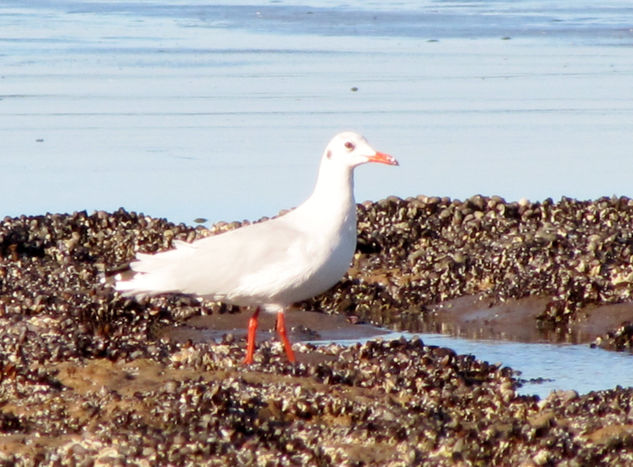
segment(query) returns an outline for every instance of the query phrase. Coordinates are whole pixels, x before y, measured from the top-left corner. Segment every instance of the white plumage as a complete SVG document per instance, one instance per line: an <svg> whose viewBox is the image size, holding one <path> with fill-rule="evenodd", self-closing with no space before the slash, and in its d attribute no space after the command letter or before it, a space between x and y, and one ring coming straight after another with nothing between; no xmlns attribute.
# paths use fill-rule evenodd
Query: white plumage
<svg viewBox="0 0 633 467"><path fill-rule="evenodd" d="M188 243L175 241L175 249L155 254L138 254L131 267L136 274L130 281L118 281L115 288L128 296L142 296L169 293L185 293L238 305L260 306L269 311L277 313L283 325L283 311L291 304L314 296L327 290L339 281L350 265L356 247L356 209L353 191L353 168L369 161L397 165L397 161L389 155L375 151L362 136L352 132L345 132L334 136L324 151L315 188L311 196L297 208L280 217Z"/></svg>

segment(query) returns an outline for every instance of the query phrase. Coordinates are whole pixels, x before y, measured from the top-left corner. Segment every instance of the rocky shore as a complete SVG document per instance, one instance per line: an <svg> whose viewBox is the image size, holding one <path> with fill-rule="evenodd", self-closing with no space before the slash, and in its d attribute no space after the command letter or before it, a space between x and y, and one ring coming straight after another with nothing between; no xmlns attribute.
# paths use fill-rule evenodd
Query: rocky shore
<svg viewBox="0 0 633 467"><path fill-rule="evenodd" d="M180 296L160 297L139 302L116 295L110 285L113 274L123 272L137 251L151 252L169 248L174 239L190 240L237 227L236 223L194 228L122 211L6 218L0 224L0 461L4 465L165 465L374 465L457 464L568 465L625 464L633 457L632 390L620 388L580 396L573 391L553 394L545 400L517 395L513 371L417 341L370 342L364 345L313 347L296 343L301 359L295 366L286 363L280 346L272 340L258 347L255 366L242 367L244 341L228 333L220 343L181 341L167 337L164 330L182 325L197 317L237 312L234 308ZM632 341L633 201L626 198L508 203L499 198L478 196L462 201L422 196L405 200L393 198L359 205L359 246L349 274L330 292L298 305L300 309L345 314L351 323L368 322L396 329L417 330L444 329L452 332L532 340L575 340L618 350L629 349Z"/></svg>

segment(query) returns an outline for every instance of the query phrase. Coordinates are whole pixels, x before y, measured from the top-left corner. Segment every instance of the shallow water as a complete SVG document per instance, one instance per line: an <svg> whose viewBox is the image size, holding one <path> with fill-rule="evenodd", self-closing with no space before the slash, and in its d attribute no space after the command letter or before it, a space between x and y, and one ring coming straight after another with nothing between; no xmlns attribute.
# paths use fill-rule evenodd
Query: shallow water
<svg viewBox="0 0 633 467"><path fill-rule="evenodd" d="M427 345L433 345L451 348L459 354L473 354L477 359L493 363L500 363L519 372L518 378L526 381L518 392L525 395L537 395L544 399L552 390L575 390L580 394L601 390L612 389L619 385L624 387L633 386L633 359L630 354L613 352L591 348L587 345L555 344L533 344L488 340L472 340L436 334L391 333L380 337L384 339L410 338L419 337ZM352 341L339 340L338 343L350 345Z"/></svg>
<svg viewBox="0 0 633 467"><path fill-rule="evenodd" d="M394 332L367 324L350 324L344 315L332 315L315 312L291 312L288 318L290 341L320 345L331 343L350 345L376 338L388 340L404 337L408 339L421 338L425 344L451 348L459 354L473 354L477 359L507 366L518 372L515 376L525 382L518 392L527 395L535 394L544 399L553 390L576 390L579 394L622 386L633 386L633 359L630 354L611 352L591 347L587 344L542 344L464 338L432 333ZM179 342L219 341L227 333L241 337L245 337L249 315L245 313L232 314L219 314L191 317L185 325L163 329L163 335ZM258 340L276 339L275 327L276 316L264 313L260 314ZM302 355L300 359L309 359L311 355Z"/></svg>

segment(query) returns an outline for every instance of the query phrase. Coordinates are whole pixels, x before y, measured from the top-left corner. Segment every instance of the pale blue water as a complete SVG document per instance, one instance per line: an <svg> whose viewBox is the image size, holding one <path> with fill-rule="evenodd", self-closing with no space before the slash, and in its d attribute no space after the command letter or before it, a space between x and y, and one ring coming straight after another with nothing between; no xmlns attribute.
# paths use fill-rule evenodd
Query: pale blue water
<svg viewBox="0 0 633 467"><path fill-rule="evenodd" d="M333 134L349 127L363 132L375 146L400 158L402 168L362 167L357 174L358 200L425 194L464 198L478 193L536 200L563 195L582 198L631 194L631 148L633 129L633 8L631 2L459 1L344 2L310 1L235 2L208 6L206 1L153 0L141 2L60 0L2 1L0 11L0 215L36 214L41 212L127 208L187 223L201 216L213 221L257 218L297 204L310 193L322 147Z"/></svg>
<svg viewBox="0 0 633 467"><path fill-rule="evenodd" d="M362 167L357 172L356 189L358 200L425 194L465 198L478 193L511 199L580 198L633 194L633 4L628 1L416 1L384 2L272 1L253 6L249 0L211 6L200 0L99 1L61 0L0 1L0 216L124 208L189 223L198 216L214 221L261 217L298 204L310 193L321 152L332 134L347 128L363 132L376 148L399 157L401 167ZM608 387L631 384L627 356L576 347L486 343L460 340L445 345L523 370L526 379L554 374L557 387L581 389L592 380ZM553 367L567 353L567 364Z"/></svg>
<svg viewBox="0 0 633 467"><path fill-rule="evenodd" d="M403 336L409 339L419 337L425 344L451 348L457 353L474 355L477 359L507 366L521 373L516 376L526 382L516 392L526 395L537 395L543 399L555 390L575 390L580 394L613 388L618 385L625 387L633 386L633 359L629 353L617 353L604 350L591 348L587 345L555 344L540 344L486 340L473 340L437 334L392 333L381 336L382 339L397 339ZM338 340L337 343L349 345L352 341Z"/></svg>

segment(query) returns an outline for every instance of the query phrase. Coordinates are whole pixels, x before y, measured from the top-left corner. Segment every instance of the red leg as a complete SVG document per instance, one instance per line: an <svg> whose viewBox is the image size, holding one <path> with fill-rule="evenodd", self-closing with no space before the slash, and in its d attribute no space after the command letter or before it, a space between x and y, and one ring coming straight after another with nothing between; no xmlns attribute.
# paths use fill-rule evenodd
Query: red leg
<svg viewBox="0 0 633 467"><path fill-rule="evenodd" d="M285 315L283 311L279 311L277 315L277 331L286 351L287 357L290 362L295 362L296 360L290 343L287 337L285 322Z"/></svg>
<svg viewBox="0 0 633 467"><path fill-rule="evenodd" d="M253 356L255 348L255 340L258 323L258 318L260 310L258 306L257 308L249 320L248 329L247 347L247 351L246 356L243 363L248 365L253 363Z"/></svg>

